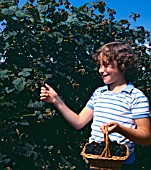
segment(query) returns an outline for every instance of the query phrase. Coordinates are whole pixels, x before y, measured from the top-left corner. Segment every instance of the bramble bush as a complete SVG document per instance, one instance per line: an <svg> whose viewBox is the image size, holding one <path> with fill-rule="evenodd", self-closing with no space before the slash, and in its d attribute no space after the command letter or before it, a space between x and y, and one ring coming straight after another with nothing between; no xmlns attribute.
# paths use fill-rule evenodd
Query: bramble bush
<svg viewBox="0 0 151 170"><path fill-rule="evenodd" d="M97 72L97 68L90 57L98 47L108 42L120 40L130 43L138 56L140 62L138 79L132 82L144 92L151 102L151 91L150 87L151 81L151 50L145 46L144 43L150 44L150 32L142 26L137 26L135 29L131 27L131 23L126 19L115 20L116 11L108 7L104 1L96 1L92 3L86 3L79 7L72 6L68 0L29 0L20 7L17 0L1 0L0 5L0 21L1 25L0 40L0 56L6 60L0 64L0 159L0 169L22 170L26 170L30 169L34 170L63 169L75 169L82 170L88 168L80 155L81 150L88 138L90 131L90 123L80 131L75 131L62 117L53 106L39 101L40 87L46 83L50 84L58 93L67 105L76 112L78 113L85 104L95 88L103 84ZM137 147L137 159L142 153L145 157L138 163L140 168L147 168L150 160L149 147ZM140 14L130 13L131 20L137 22Z"/></svg>

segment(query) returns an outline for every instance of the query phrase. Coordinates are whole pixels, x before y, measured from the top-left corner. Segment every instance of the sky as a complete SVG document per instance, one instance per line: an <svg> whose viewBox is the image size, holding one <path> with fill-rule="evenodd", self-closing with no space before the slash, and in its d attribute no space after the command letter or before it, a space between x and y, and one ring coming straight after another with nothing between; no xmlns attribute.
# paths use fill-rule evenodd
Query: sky
<svg viewBox="0 0 151 170"><path fill-rule="evenodd" d="M106 4L106 6L110 8L115 10L116 12L115 19L126 19L130 21L131 25L131 27L136 28L136 26L144 26L145 29L151 32L151 0L104 0ZM78 7L88 2L94 2L97 0L69 0L70 4L75 6ZM135 23L132 18L130 20L129 16L131 12L138 13L140 14L140 19L139 17ZM28 1L26 0L20 0L20 5Z"/></svg>

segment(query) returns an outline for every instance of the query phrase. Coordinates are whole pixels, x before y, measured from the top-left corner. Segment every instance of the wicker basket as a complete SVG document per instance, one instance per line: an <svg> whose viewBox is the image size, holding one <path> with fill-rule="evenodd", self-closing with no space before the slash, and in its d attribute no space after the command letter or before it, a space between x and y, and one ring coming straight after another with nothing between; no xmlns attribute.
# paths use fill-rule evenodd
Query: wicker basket
<svg viewBox="0 0 151 170"><path fill-rule="evenodd" d="M85 145L81 153L81 154L86 162L90 164L90 167L95 168L93 169L105 168L113 170L120 170L121 167L123 163L123 161L127 159L129 155L129 149L127 145L125 145L126 147L126 155L122 157L116 156L112 156L112 158L110 152L109 147L109 143L108 130L106 127L106 133L104 135L104 141L106 142L106 146L101 155L97 155L87 154L85 153L86 145L88 144L85 144Z"/></svg>

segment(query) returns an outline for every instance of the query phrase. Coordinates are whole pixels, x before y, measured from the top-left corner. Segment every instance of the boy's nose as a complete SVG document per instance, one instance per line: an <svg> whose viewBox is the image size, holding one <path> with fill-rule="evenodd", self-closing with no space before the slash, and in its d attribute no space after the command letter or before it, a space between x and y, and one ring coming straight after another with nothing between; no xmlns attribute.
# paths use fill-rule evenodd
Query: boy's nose
<svg viewBox="0 0 151 170"><path fill-rule="evenodd" d="M103 73L105 70L105 66L104 65L100 65L99 68L99 73Z"/></svg>

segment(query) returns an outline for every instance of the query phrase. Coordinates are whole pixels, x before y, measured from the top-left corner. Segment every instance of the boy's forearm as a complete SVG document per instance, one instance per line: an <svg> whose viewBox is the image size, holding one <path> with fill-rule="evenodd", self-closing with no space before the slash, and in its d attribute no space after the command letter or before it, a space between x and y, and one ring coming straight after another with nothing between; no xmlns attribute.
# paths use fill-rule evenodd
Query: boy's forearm
<svg viewBox="0 0 151 170"><path fill-rule="evenodd" d="M57 109L62 115L68 123L76 129L79 129L79 119L78 121L79 117L78 114L77 114L67 107L65 103L61 100L59 96L58 95L56 102L55 101L54 105Z"/></svg>
<svg viewBox="0 0 151 170"><path fill-rule="evenodd" d="M142 145L147 145L151 144L151 132L150 132L147 130L139 128L141 129L132 129L124 126L120 126L120 131L118 132L127 138L135 143Z"/></svg>

